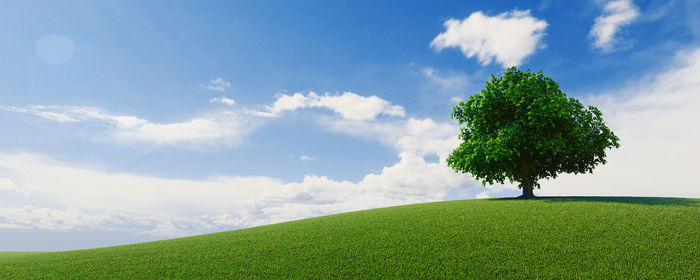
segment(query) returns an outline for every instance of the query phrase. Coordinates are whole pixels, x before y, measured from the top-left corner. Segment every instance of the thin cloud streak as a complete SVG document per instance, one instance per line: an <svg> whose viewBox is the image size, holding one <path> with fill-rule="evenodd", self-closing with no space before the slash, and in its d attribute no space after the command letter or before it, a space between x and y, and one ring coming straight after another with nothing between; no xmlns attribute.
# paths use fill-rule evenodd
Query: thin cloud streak
<svg viewBox="0 0 700 280"><path fill-rule="evenodd" d="M132 143L136 142L160 145L177 145L181 144L200 145L211 145L222 144L230 146L235 146L241 141L243 137L250 133L257 124L256 120L241 110L212 111L181 122L163 123L156 123L135 116L112 114L98 107L77 106L35 105L24 107L4 106L0 107L3 110L22 113L30 113L43 118L61 123L100 122L108 124L108 131L104 138L108 141L114 141L122 143Z"/></svg>
<svg viewBox="0 0 700 280"><path fill-rule="evenodd" d="M222 92L231 87L231 83L227 81L220 77L217 78L213 80L211 80L209 84L205 85L206 84L200 84L200 88L201 87L208 90L214 91L218 91Z"/></svg>
<svg viewBox="0 0 700 280"><path fill-rule="evenodd" d="M422 74L432 82L438 85L443 89L456 92L465 90L469 83L469 79L466 75L456 74L446 74L438 73L434 68L430 67L425 67L421 69Z"/></svg>

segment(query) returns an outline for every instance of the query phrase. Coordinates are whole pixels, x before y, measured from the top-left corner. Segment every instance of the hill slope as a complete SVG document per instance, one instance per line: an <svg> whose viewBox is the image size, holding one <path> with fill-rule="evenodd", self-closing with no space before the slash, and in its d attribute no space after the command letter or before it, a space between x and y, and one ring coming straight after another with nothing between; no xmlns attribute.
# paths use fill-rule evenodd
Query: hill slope
<svg viewBox="0 0 700 280"><path fill-rule="evenodd" d="M700 277L700 199L642 198L565 197L528 200L498 199L451 201L393 207L346 213L233 231L178 239L86 250L0 257L0 279L44 278L221 278L257 278L270 279L291 277L300 278L439 278L649 278L690 279Z"/></svg>

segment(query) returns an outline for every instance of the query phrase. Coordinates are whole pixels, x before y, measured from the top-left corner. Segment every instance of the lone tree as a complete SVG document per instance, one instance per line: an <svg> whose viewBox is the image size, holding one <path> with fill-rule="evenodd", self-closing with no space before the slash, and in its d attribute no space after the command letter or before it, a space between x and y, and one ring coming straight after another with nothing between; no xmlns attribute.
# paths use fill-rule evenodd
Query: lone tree
<svg viewBox="0 0 700 280"><path fill-rule="evenodd" d="M483 90L453 108L451 116L459 121L461 127L459 138L462 142L447 159L447 164L457 172L469 172L484 184L503 183L507 179L511 182L518 182L523 191L522 197L533 198L533 187L540 188L539 179L556 178L559 173L592 173L595 166L600 163L605 164L606 149L614 147L619 149L619 139L604 123L601 112L594 106L584 107L576 98L568 98L559 88L558 83L540 72L536 74L511 67L505 71L500 78L492 77Z"/></svg>

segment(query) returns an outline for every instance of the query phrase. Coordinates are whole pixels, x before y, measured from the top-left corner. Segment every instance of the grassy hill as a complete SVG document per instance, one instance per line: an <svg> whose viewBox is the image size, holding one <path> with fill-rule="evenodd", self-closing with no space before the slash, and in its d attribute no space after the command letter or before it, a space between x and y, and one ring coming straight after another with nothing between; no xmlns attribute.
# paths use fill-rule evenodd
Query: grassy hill
<svg viewBox="0 0 700 280"><path fill-rule="evenodd" d="M563 197L528 200L501 199L451 201L393 207L346 213L233 231L170 240L96 249L23 255L3 255L0 259L0 279L143 278L257 278L266 279L289 278L315 279L324 278L406 278L410 279L499 278L608 278L700 279L700 199L650 198Z"/></svg>

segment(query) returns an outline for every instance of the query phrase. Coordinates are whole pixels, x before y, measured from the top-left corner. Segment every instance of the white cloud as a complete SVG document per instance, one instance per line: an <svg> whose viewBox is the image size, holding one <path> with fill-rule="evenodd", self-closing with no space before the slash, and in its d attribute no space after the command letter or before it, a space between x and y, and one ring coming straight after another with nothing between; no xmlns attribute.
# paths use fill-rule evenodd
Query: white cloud
<svg viewBox="0 0 700 280"><path fill-rule="evenodd" d="M142 142L160 145L164 144L171 145L185 144L192 145L204 145L223 144L229 146L238 145L244 137L250 133L260 122L262 118L279 117L283 112L306 108L326 108L338 113L343 119L363 121L375 119L378 115L405 116L404 108L398 105L393 105L389 102L376 96L365 97L351 92L346 92L341 95L332 95L328 93L321 95L311 92L307 95L296 93L292 95L279 94L276 101L270 106L264 106L265 111L252 110L244 107L228 110L211 111L183 121L167 123L158 123L143 119L136 116L112 114L98 107L82 106L34 105L24 107L6 106L0 106L1 110L32 114L50 120L62 123L104 122L109 131L103 136L108 141L116 141L122 143ZM212 103L217 102L231 106L235 104L234 100L224 97L210 99Z"/></svg>
<svg viewBox="0 0 700 280"><path fill-rule="evenodd" d="M66 114L58 112L45 111L46 106L38 105L34 105L32 106L28 106L24 108L12 106L0 106L0 109L13 112L26 113L31 113L46 119L54 121L63 123L80 122L80 120L74 118Z"/></svg>
<svg viewBox="0 0 700 280"><path fill-rule="evenodd" d="M231 87L231 83L227 81L220 77L210 81L209 85L200 84L200 87L210 90L217 91L224 91L229 88Z"/></svg>
<svg viewBox="0 0 700 280"><path fill-rule="evenodd" d="M243 136L247 135L255 125L254 119L243 111L214 111L181 122L165 123L155 123L135 116L110 114L97 107L75 106L35 105L22 108L10 106L4 106L0 108L9 111L29 113L54 121L63 123L70 122L80 122L95 121L107 123L110 128L107 137L109 141L127 142L145 142L155 144L212 144L219 143L229 145L235 145L239 143Z"/></svg>
<svg viewBox="0 0 700 280"><path fill-rule="evenodd" d="M259 112L260 115L277 116L286 111L291 111L304 108L324 108L332 110L346 119L362 121L375 119L379 114L402 117L406 115L403 107L398 105L393 105L389 102L374 95L367 97L350 92L345 92L341 95L331 95L327 93L320 95L310 91L307 95L300 93L294 93L293 95L277 94L277 100L270 106L266 106L267 112Z"/></svg>
<svg viewBox="0 0 700 280"><path fill-rule="evenodd" d="M456 174L442 164L425 162L423 158L409 152L401 152L397 164L386 167L379 174L367 174L360 182L336 181L323 176L306 175L301 182L289 183L271 177L255 177L223 176L200 180L168 179L124 173L108 173L86 167L72 166L42 155L30 154L0 154L0 171L11 174L17 178L18 188L24 193L50 201L55 205L65 205L66 210L28 205L23 207L0 208L0 228L48 229L53 230L90 229L128 229L166 236L179 236L186 233L203 232L218 226L245 227L354 210L439 200L452 189L467 187L471 181L464 174ZM86 214L87 210L98 214Z"/></svg>
<svg viewBox="0 0 700 280"><path fill-rule="evenodd" d="M429 79L433 83L437 84L444 89L454 91L460 91L465 89L469 82L469 80L467 76L459 74L455 74L439 75L433 68L429 67L423 67L422 70L423 75Z"/></svg>
<svg viewBox="0 0 700 280"><path fill-rule="evenodd" d="M157 144L199 143L210 143L227 139L231 140L240 136L242 129L238 124L235 116L217 115L209 115L177 123L161 124L147 122L130 129L121 129L116 131L115 136L124 141L134 141L151 142Z"/></svg>
<svg viewBox="0 0 700 280"><path fill-rule="evenodd" d="M494 16L488 16L479 11L473 13L468 17L462 20L450 19L444 22L445 32L441 33L431 42L431 46L439 51L445 48L454 47L460 48L466 58L476 57L482 65L489 65L494 59L504 67L508 67L521 64L524 59L535 52L538 47L548 25L546 21L532 17L529 10L522 11L514 10Z"/></svg>
<svg viewBox="0 0 700 280"><path fill-rule="evenodd" d="M296 110L300 108L305 108L310 106L309 104L312 98L305 96L301 93L294 93L293 95L279 94L277 95L277 99L272 106L267 106L268 112L277 115L285 111L292 111ZM318 96L312 92L313 96Z"/></svg>
<svg viewBox="0 0 700 280"><path fill-rule="evenodd" d="M639 15L638 8L629 0L616 0L607 3L604 7L604 12L601 16L597 17L594 24L591 29L590 34L595 39L594 46L605 51L610 51L613 47L616 41L614 37L621 27L631 24Z"/></svg>
<svg viewBox="0 0 700 280"><path fill-rule="evenodd" d="M196 232L192 232L185 229L180 228L174 224L171 220L167 220L167 221L156 224L154 228L149 230L143 231L143 233L152 235L156 236L169 237L173 237L171 238L193 235L197 234Z"/></svg>
<svg viewBox="0 0 700 280"><path fill-rule="evenodd" d="M13 181L7 178L0 178L0 191L13 191L17 189L17 188Z"/></svg>
<svg viewBox="0 0 700 280"><path fill-rule="evenodd" d="M79 122L79 121L64 114L52 112L37 112L36 115L40 116L47 119L63 123L75 122Z"/></svg>
<svg viewBox="0 0 700 280"><path fill-rule="evenodd" d="M56 210L48 208L36 208L30 205L27 205L22 207L0 208L0 229L33 229L56 230L83 229L93 229L112 223L111 218L107 215L88 215L74 208L68 208L65 210Z"/></svg>
<svg viewBox="0 0 700 280"><path fill-rule="evenodd" d="M2 209L5 219L0 221L0 227L13 228L61 230L81 229L128 230L163 236L179 236L236 227L245 227L355 210L440 200L452 190L478 186L468 175L456 173L445 165L444 159L456 144L457 127L450 123L439 123L430 119L386 120L360 120L322 116L321 124L332 130L359 137L368 137L396 149L398 161L376 173L368 174L356 182L334 180L323 176L307 175L299 182L287 182L271 177L218 176L202 180L168 179L125 173L110 173L83 166L75 166L36 154L0 154L0 172L11 175L17 184L18 194L40 197L42 201L50 201L53 208L39 207L35 205ZM96 108L70 107L59 110L78 120L106 120L127 131L143 129L150 131L149 122L135 117L109 115ZM316 106L307 103L333 107L333 100L321 103L320 99L333 96L310 94L306 97L299 94L289 100L300 99L302 106ZM60 107L31 106L14 111L56 110ZM442 159L437 163L426 162L424 156L437 155ZM299 160L310 160L316 158L300 154Z"/></svg>
<svg viewBox="0 0 700 280"><path fill-rule="evenodd" d="M230 106L232 106L236 104L234 100L226 97L221 97L219 98L213 98L208 101L211 103L219 103L224 104Z"/></svg>
<svg viewBox="0 0 700 280"><path fill-rule="evenodd" d="M618 91L590 98L588 102L601 108L607 121L614 132L621 140L621 149L608 151L608 163L595 169L593 174L581 175L564 175L552 181L543 182L541 193L549 195L600 195L700 197L700 130L696 129L696 123L700 117L700 48L678 52L674 66L649 78L641 79Z"/></svg>
<svg viewBox="0 0 700 280"><path fill-rule="evenodd" d="M391 147L400 152L407 152L420 156L424 156L435 155L439 157L440 162L444 162L447 157L459 143L457 137L459 129L456 123L439 123L427 118L422 120L413 118L405 120L386 122L370 122L321 118L321 123L328 127L330 130L354 136L374 140Z"/></svg>
<svg viewBox="0 0 700 280"><path fill-rule="evenodd" d="M488 189L487 191L480 192L480 193L476 195L476 199L479 199L490 198Z"/></svg>
<svg viewBox="0 0 700 280"><path fill-rule="evenodd" d="M317 159L317 157L307 156L309 155L303 155L303 154L299 156L299 160L304 161L312 161Z"/></svg>
<svg viewBox="0 0 700 280"><path fill-rule="evenodd" d="M155 216L132 215L110 211L105 211L99 214L88 214L74 207L68 207L62 210L44 207L40 208L30 205L26 205L19 207L0 208L0 229L43 230L59 231L92 230L134 231L164 237L179 237L202 233L200 230L210 228L211 226L198 220L186 218L179 218L169 219ZM199 217L207 221L212 220L205 217Z"/></svg>

